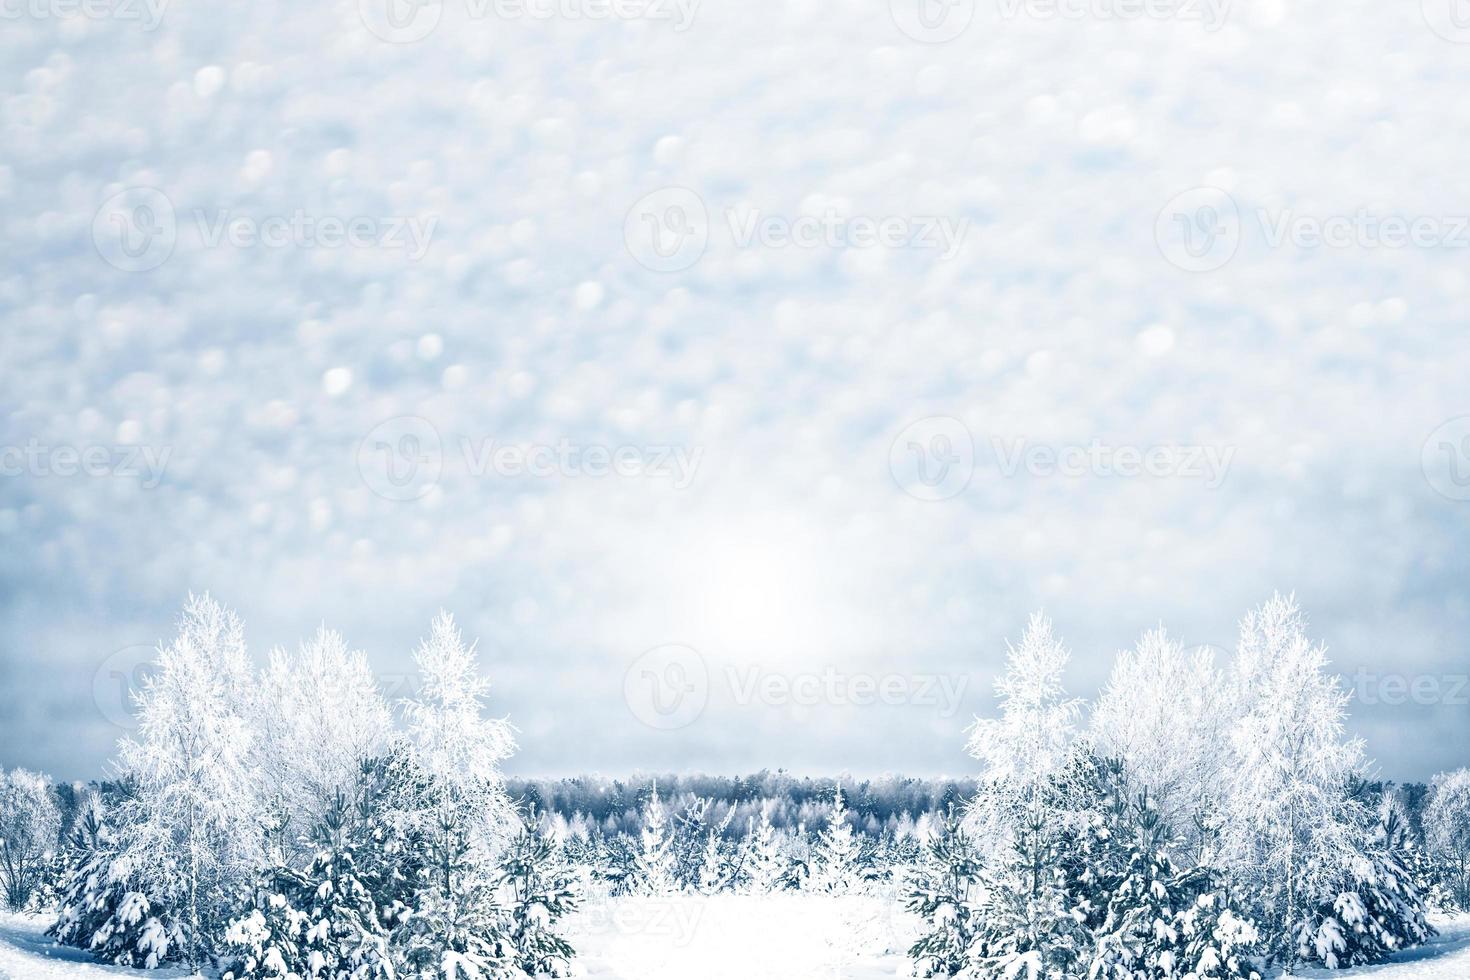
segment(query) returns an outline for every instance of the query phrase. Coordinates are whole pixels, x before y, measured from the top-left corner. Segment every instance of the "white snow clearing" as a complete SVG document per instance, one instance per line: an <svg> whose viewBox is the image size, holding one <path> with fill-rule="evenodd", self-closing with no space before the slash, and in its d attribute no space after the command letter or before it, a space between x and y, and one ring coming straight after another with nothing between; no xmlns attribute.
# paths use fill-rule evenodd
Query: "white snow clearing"
<svg viewBox="0 0 1470 980"><path fill-rule="evenodd" d="M594 980L723 980L727 978L774 980L873 980L908 976L908 961L903 950L916 923L893 904L880 899L792 894L766 897L733 896L617 899L593 902L568 921L568 935L579 952L579 973ZM97 965L80 951L56 946L45 937L46 917L0 915L0 980L106 980L127 977L161 979L188 976L186 969L143 971ZM1303 970L1298 976L1342 980L1465 980L1470 977L1470 916L1436 920L1440 935L1423 947L1403 953L1388 964L1345 971Z"/></svg>

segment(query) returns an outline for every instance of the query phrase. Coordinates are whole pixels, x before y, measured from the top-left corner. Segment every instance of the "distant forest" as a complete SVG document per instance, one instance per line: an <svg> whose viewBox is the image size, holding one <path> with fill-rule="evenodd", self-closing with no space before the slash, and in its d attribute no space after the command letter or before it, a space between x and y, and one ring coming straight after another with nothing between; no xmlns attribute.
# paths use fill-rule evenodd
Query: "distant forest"
<svg viewBox="0 0 1470 980"><path fill-rule="evenodd" d="M827 777L797 776L783 770L761 772L740 776L662 773L635 774L621 779L594 774L559 778L506 778L508 795L539 814L542 821L558 817L571 826L608 835L638 834L643 828L643 812L655 784L662 803L672 814L695 811L704 800L710 804L704 819L719 824L732 807L735 812L724 833L740 837L765 808L774 827L788 831L824 827L836 787L840 785L853 829L873 837L911 834L915 824L931 825L952 806L959 812L976 795L977 779L923 778L887 774L867 779L844 774ZM1422 836L1422 817L1429 787L1422 783L1369 782L1362 789L1373 797L1392 796L1414 835Z"/></svg>
<svg viewBox="0 0 1470 980"><path fill-rule="evenodd" d="M642 811L655 783L662 803L675 815L707 800L711 815L721 820L732 808L736 811L729 823L729 834L740 834L765 806L773 826L781 830L824 826L836 788L840 783L850 821L857 830L874 836L908 827L925 814L942 814L952 805L959 809L975 795L975 779L925 779L891 774L863 780L846 774L829 777L796 776L783 770L763 771L751 775L729 776L698 774L639 774L624 779L592 775L561 778L507 779L508 794L547 817L558 816L571 823L596 828L606 835L638 833L642 827Z"/></svg>

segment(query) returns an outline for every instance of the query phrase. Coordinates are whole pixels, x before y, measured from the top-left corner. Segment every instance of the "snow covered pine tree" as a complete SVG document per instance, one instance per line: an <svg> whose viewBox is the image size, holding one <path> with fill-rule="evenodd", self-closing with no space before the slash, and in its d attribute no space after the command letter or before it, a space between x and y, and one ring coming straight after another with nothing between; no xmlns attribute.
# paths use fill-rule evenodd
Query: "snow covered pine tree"
<svg viewBox="0 0 1470 980"><path fill-rule="evenodd" d="M914 961L914 974L921 977L951 977L968 967L971 949L977 938L976 892L981 872L981 855L952 808L946 814L940 826L924 846L924 859L910 881L907 908L925 920L928 930L910 947L909 954Z"/></svg>
<svg viewBox="0 0 1470 980"><path fill-rule="evenodd" d="M556 921L576 908L575 874L567 865L557 845L536 830L533 814L511 843L500 865L500 884L505 896L511 925L509 939L514 965L529 976L569 976L574 951L568 942L552 930Z"/></svg>
<svg viewBox="0 0 1470 980"><path fill-rule="evenodd" d="M637 880L634 886L635 893L647 896L660 897L672 895L681 890L677 878L673 836L669 823L666 809L660 800L656 782L652 786L650 796L643 810L640 834L640 848L636 856L636 870Z"/></svg>
<svg viewBox="0 0 1470 980"><path fill-rule="evenodd" d="M826 824L818 835L812 850L810 890L830 894L847 894L864 886L861 877L861 847L849 821L840 783L835 788L832 803L827 813Z"/></svg>

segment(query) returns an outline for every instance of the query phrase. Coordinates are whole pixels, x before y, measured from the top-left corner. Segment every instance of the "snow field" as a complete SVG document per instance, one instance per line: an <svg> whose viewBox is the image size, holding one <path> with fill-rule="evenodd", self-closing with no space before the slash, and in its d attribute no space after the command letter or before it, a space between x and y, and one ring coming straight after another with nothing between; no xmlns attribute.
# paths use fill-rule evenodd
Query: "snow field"
<svg viewBox="0 0 1470 980"><path fill-rule="evenodd" d="M164 969L153 971L141 971L96 964L85 951L56 945L44 934L54 916L0 912L0 980L115 980L120 977L146 977L156 980L188 976L188 971L183 969Z"/></svg>
<svg viewBox="0 0 1470 980"><path fill-rule="evenodd" d="M909 975L906 950L920 924L893 899L875 897L780 893L762 896L720 894L715 896L679 895L666 898L624 897L592 900L566 921L566 936L578 951L582 974L600 980L753 980L818 980L824 978L855 980Z"/></svg>

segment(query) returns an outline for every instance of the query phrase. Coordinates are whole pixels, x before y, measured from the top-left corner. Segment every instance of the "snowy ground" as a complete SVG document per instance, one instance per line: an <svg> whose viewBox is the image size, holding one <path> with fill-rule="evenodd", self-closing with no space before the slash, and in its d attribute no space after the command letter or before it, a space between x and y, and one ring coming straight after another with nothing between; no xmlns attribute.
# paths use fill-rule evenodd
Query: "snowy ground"
<svg viewBox="0 0 1470 980"><path fill-rule="evenodd" d="M599 980L725 980L750 980L819 980L823 978L869 978L907 976L905 951L918 924L894 902L869 898L840 898L793 894L757 898L740 896L618 899L591 903L569 924L569 939L579 951L583 972Z"/></svg>
<svg viewBox="0 0 1470 980"><path fill-rule="evenodd" d="M145 976L159 979L186 976L188 971L178 970L136 971L95 964L83 951L55 945L43 934L50 921L50 917L13 915L0 912L0 980L103 980L107 978Z"/></svg>
<svg viewBox="0 0 1470 980"><path fill-rule="evenodd" d="M591 980L725 980L751 980L867 980L908 976L904 950L916 923L892 904L877 900L791 895L766 898L684 896L677 899L622 899L593 902L568 922L569 937L579 950L581 973ZM146 972L98 966L75 950L59 948L44 938L45 918L0 914L0 980L102 980L120 977L168 978L186 976L185 970ZM1470 976L1470 916L1436 922L1442 934L1425 947L1407 952L1390 964L1351 971L1304 971L1300 976L1341 980L1464 980Z"/></svg>
<svg viewBox="0 0 1470 980"><path fill-rule="evenodd" d="M1470 916L1461 916L1450 920L1433 919L1441 934L1425 946L1405 952L1388 964L1362 968L1345 973L1320 970L1301 971L1302 977L1371 977L1377 980L1465 980L1470 977Z"/></svg>

